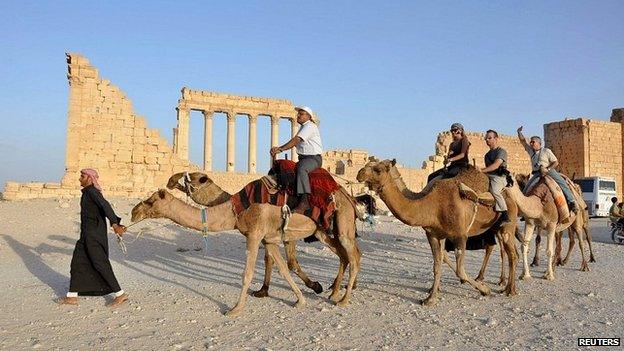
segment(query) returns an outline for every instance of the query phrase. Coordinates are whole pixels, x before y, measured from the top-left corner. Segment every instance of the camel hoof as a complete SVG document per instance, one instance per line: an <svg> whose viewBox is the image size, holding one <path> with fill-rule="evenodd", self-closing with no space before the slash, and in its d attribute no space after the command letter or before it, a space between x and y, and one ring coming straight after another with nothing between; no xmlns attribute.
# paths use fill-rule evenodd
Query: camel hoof
<svg viewBox="0 0 624 351"><path fill-rule="evenodd" d="M587 262L583 262L581 266L581 269L579 270L584 271L589 271L589 268Z"/></svg>
<svg viewBox="0 0 624 351"><path fill-rule="evenodd" d="M590 256L590 258L589 262L592 263L596 262L595 258L592 256L594 255Z"/></svg>
<svg viewBox="0 0 624 351"><path fill-rule="evenodd" d="M338 302L340 298L339 299L338 293L334 294L331 294L329 297L329 298L332 302L336 303Z"/></svg>
<svg viewBox="0 0 624 351"><path fill-rule="evenodd" d="M484 277L480 275L476 277L475 280L476 281L480 282L484 280Z"/></svg>
<svg viewBox="0 0 624 351"><path fill-rule="evenodd" d="M261 289L252 293L252 296L259 298L269 297L268 291L268 289Z"/></svg>
<svg viewBox="0 0 624 351"><path fill-rule="evenodd" d="M438 299L430 296L425 299L421 301L421 304L428 307L431 307L436 305L438 301Z"/></svg>
<svg viewBox="0 0 624 351"><path fill-rule="evenodd" d="M563 259L565 260L561 260L560 263L561 266L565 266L567 264L568 260L569 259Z"/></svg>
<svg viewBox="0 0 624 351"><path fill-rule="evenodd" d="M543 278L549 281L554 281L555 279L554 274L548 274L548 273L544 275Z"/></svg>
<svg viewBox="0 0 624 351"><path fill-rule="evenodd" d="M515 287L510 289L506 289L505 294L505 295L509 297L517 295L517 292L515 288Z"/></svg>
<svg viewBox="0 0 624 351"><path fill-rule="evenodd" d="M313 282L310 287L316 294L319 294L323 292L323 290L322 285L318 282Z"/></svg>
<svg viewBox="0 0 624 351"><path fill-rule="evenodd" d="M504 286L508 283L507 282L506 278L501 278L497 284L499 286Z"/></svg>
<svg viewBox="0 0 624 351"><path fill-rule="evenodd" d="M294 306L297 308L302 308L306 306L306 304L307 304L305 299L302 298L300 299L296 302Z"/></svg>
<svg viewBox="0 0 624 351"><path fill-rule="evenodd" d="M530 274L524 274L518 279L523 280L529 280L531 278Z"/></svg>
<svg viewBox="0 0 624 351"><path fill-rule="evenodd" d="M479 289L481 295L483 296L487 296L491 294L491 289L487 286L485 286L481 289Z"/></svg>
<svg viewBox="0 0 624 351"><path fill-rule="evenodd" d="M236 317L240 315L242 311L242 309L236 307L226 312L225 315L229 317Z"/></svg>
<svg viewBox="0 0 624 351"><path fill-rule="evenodd" d="M340 307L345 307L349 304L349 300L348 298L344 298L342 299L338 302L335 304Z"/></svg>

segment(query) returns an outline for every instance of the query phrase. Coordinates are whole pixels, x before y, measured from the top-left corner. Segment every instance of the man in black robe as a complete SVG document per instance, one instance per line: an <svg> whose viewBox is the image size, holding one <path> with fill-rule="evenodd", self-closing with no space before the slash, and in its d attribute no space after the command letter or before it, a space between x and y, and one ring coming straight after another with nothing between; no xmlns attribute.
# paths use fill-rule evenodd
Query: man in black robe
<svg viewBox="0 0 624 351"><path fill-rule="evenodd" d="M106 217L110 221L112 228L117 235L122 235L127 228L120 224L121 219L114 212L108 201L102 196L101 189L98 183L98 173L92 169L82 169L80 177L80 182L83 189L80 203L81 211L80 239L76 243L71 263L70 280L70 287L67 296L58 300L59 304L77 305L79 296L101 296L113 293L114 299L108 306L114 307L121 305L128 299L128 295L121 289L112 269L108 256L108 242Z"/></svg>

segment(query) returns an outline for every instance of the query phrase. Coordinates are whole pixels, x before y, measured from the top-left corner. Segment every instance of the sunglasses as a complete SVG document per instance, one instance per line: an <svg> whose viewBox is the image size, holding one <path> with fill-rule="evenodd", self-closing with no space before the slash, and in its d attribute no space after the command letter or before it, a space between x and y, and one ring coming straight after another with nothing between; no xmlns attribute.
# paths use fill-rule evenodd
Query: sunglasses
<svg viewBox="0 0 624 351"><path fill-rule="evenodd" d="M457 129L453 129L449 131L452 133L457 133L462 131L458 129Z"/></svg>

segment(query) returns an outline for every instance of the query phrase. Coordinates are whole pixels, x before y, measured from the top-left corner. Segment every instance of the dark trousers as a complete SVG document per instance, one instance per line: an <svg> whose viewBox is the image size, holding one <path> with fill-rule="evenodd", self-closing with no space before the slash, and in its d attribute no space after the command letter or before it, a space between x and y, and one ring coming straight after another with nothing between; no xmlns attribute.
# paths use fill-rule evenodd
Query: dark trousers
<svg viewBox="0 0 624 351"><path fill-rule="evenodd" d="M469 165L462 163L460 164L452 164L445 168L442 168L436 171L435 171L428 176L428 183L435 178L441 175L443 179L455 177L461 170L465 169Z"/></svg>
<svg viewBox="0 0 624 351"><path fill-rule="evenodd" d="M322 155L299 155L299 160L297 164L296 173L297 195L306 194L311 194L311 189L309 179L309 172L322 166Z"/></svg>

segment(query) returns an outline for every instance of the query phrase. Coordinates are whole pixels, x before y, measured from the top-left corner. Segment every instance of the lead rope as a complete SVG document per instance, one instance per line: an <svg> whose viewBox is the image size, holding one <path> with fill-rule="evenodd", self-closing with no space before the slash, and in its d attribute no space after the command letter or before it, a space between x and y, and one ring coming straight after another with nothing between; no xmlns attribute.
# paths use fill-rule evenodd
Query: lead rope
<svg viewBox="0 0 624 351"><path fill-rule="evenodd" d="M468 234L472 226L473 225L476 218L477 213L478 209L478 203L476 202L474 202L474 206L473 215L470 223L467 229L466 233Z"/></svg>
<svg viewBox="0 0 624 351"><path fill-rule="evenodd" d="M201 211L202 229L202 233L203 239L205 246L204 256L206 256L208 251L208 234L207 219L207 215L206 208L202 208Z"/></svg>

